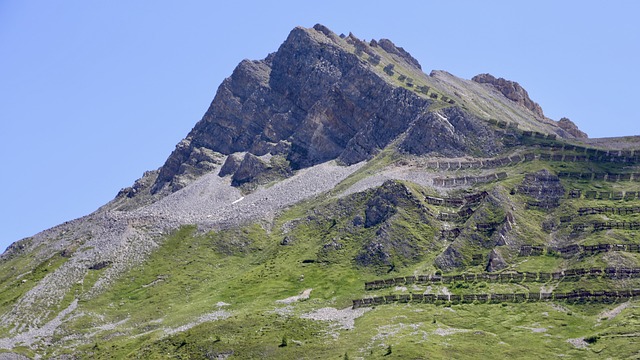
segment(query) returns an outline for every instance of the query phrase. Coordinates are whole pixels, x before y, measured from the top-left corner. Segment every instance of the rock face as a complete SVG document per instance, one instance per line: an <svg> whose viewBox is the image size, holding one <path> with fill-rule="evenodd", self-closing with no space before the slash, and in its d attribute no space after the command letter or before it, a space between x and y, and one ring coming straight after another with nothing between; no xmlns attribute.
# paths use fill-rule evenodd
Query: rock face
<svg viewBox="0 0 640 360"><path fill-rule="evenodd" d="M585 139L589 136L584 132L579 129L576 124L569 119L565 117L562 117L558 122L558 126L569 133L577 138Z"/></svg>
<svg viewBox="0 0 640 360"><path fill-rule="evenodd" d="M236 186L240 186L247 183L260 184L265 184L271 181L284 178L290 175L290 170L289 163L282 156L272 156L268 162L264 161L258 157L248 152L233 173L231 185ZM224 167L220 171L225 170Z"/></svg>
<svg viewBox="0 0 640 360"><path fill-rule="evenodd" d="M367 228L377 225L385 221L395 214L399 204L405 204L405 206L418 206L419 202L414 197L406 186L394 181L386 181L375 193L373 197L367 202L365 210L365 219L364 226Z"/></svg>
<svg viewBox="0 0 640 360"><path fill-rule="evenodd" d="M387 53L396 55L400 57L410 64L418 69L422 69L418 61L409 54L406 50L401 47L397 47L393 42L387 39L380 39L377 43L380 47L384 49Z"/></svg>
<svg viewBox="0 0 640 360"><path fill-rule="evenodd" d="M224 154L248 152L258 156L270 153L283 155L296 170L334 159L346 164L352 164L369 159L403 134L408 134L401 148L410 153L420 154L435 153L461 156L471 151L490 154L500 150L500 142L486 123L466 113L459 108L442 110L440 116L427 111L435 100L404 87L395 86L380 70L390 59L412 71L420 71L420 65L409 53L385 39L370 45L351 36L341 39L321 24L309 29L296 27L276 52L259 61L244 60L237 66L232 75L221 84L214 99L205 115L172 153L160 171L152 190L152 194L168 186L173 190L181 188L182 182L175 180L185 174L184 163L207 166L209 161L202 157L207 151Z"/></svg>
<svg viewBox="0 0 640 360"><path fill-rule="evenodd" d="M398 181L388 180L375 190L365 204L364 214L365 212L364 227L376 229L375 236L365 241L362 247L354 259L356 264L363 266L393 266L393 261L404 262L416 261L421 257L424 250L418 240L405 236L399 236L398 227L393 218L400 216L399 212L411 211L417 215L421 223L427 223L428 214L418 199L407 186Z"/></svg>
<svg viewBox="0 0 640 360"><path fill-rule="evenodd" d="M494 249L489 253L489 257L486 269L487 272L492 272L496 271L501 270L507 267L508 265L499 252Z"/></svg>
<svg viewBox="0 0 640 360"><path fill-rule="evenodd" d="M490 74L485 73L474 76L471 80L479 83L491 85L499 91L506 97L511 100L532 111L536 115L541 118L545 118L541 106L530 99L526 90L516 82L510 81L503 78L496 78Z"/></svg>
<svg viewBox="0 0 640 360"><path fill-rule="evenodd" d="M243 159L238 156L234 154L228 156L220 170L218 175L221 177L234 174L237 171L241 164Z"/></svg>
<svg viewBox="0 0 640 360"><path fill-rule="evenodd" d="M254 155L247 153L238 168L233 175L232 180L232 184L235 186L251 181L267 171L269 168L268 164L264 162L259 158Z"/></svg>

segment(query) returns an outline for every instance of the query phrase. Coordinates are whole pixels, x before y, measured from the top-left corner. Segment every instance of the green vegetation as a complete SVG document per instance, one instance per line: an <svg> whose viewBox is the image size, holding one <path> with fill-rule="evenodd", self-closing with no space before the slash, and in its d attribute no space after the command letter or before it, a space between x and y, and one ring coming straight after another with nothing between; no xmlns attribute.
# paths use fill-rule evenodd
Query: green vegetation
<svg viewBox="0 0 640 360"><path fill-rule="evenodd" d="M436 304L395 303L348 311L353 299L394 294L442 294L511 293L640 288L639 278L618 279L590 277L541 282L494 282L484 281L402 285L366 291L363 283L377 279L444 272L433 264L448 246L455 246L464 263L444 274L485 273L489 253L495 249L504 259L507 267L498 271L549 272L592 267L640 267L640 254L620 251L562 257L553 253L529 257L518 256L519 245L552 245L612 243L638 244L638 231L620 230L575 232L572 226L575 222L611 221L638 221L640 214L601 214L576 216L580 207L637 206L640 200L598 200L584 198L585 191L637 191L637 183L560 179L565 192L558 208L542 209L525 206L532 197L517 191L526 174L546 169L555 174L560 171L626 172L625 164L580 162L534 161L514 164L497 170L509 173L507 178L498 182L481 184L468 191L451 191L447 197L461 197L486 190L490 195L469 207L473 213L448 222L438 220L437 214L458 212L459 208L426 203L425 195L440 196L434 190L406 181L386 182L382 187L338 198L355 183L405 159L389 146L327 194L302 202L277 215L273 220L200 234L194 226L185 226L161 241L161 245L143 264L128 271L106 291L94 297L86 295L107 268L89 271L82 282L75 285L61 306L79 298L77 315L69 318L53 336L56 345L38 351L45 357L74 353L82 358L106 359L117 358L161 359L166 357L204 359L228 356L240 359L267 358L341 358L402 359L407 358L460 359L484 357L499 358L632 358L640 352L638 299L608 304L555 302ZM30 255L18 255L0 265L0 311L6 313L14 303L48 273L63 265L66 259L58 253L40 264ZM457 238L443 238L439 232L445 227L462 229ZM505 233L506 245L499 244L507 217L513 215L513 227ZM568 190L581 190L582 197L568 198ZM476 231L477 224L496 224L485 231ZM13 350L32 356L31 350L25 347ZM483 255L481 263L472 263L473 255ZM290 299L306 292L309 298ZM561 216L569 216L571 221L559 222ZM273 166L288 166L274 159ZM480 174L475 168L466 173Z"/></svg>
<svg viewBox="0 0 640 360"><path fill-rule="evenodd" d="M50 258L38 264L33 254L22 256L17 256L4 263L0 264L0 313L6 313L15 305L16 301L30 290L49 274L53 272L65 263L68 259L57 253Z"/></svg>

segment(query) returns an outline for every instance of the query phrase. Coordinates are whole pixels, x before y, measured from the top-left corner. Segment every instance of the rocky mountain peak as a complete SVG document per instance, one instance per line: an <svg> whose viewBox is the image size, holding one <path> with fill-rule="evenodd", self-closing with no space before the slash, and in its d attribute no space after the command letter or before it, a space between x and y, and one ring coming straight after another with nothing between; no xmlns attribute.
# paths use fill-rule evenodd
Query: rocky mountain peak
<svg viewBox="0 0 640 360"><path fill-rule="evenodd" d="M541 118L545 118L541 106L532 100L530 98L527 92L519 83L501 78L497 78L490 74L486 73L477 75L472 78L472 81L483 84L489 84L499 91L506 97L511 100L532 111L537 116Z"/></svg>
<svg viewBox="0 0 640 360"><path fill-rule="evenodd" d="M215 153L226 155L241 152L248 152L257 156L278 154L285 158L293 171L335 159L347 165L370 159L402 135L402 141L398 142L399 149L418 155L432 153L463 155L471 151L488 154L501 150L497 136L484 121L453 105L455 101L427 85L428 78L421 70L420 64L408 52L385 38L369 44L351 34L343 39L324 26L319 24L311 28L295 27L276 52L259 61L243 60L220 86L208 110L184 140L179 144L161 169L152 190L152 194L164 189L177 190L176 179L184 179L188 172L198 172L197 164L211 164L202 154ZM439 114L430 112L429 108L436 102L441 104ZM197 166L184 167L184 162Z"/></svg>
<svg viewBox="0 0 640 360"><path fill-rule="evenodd" d="M638 302L640 279L637 236L640 198L640 137L580 140L585 135L566 117L557 122L533 113L526 105L527 93L515 83L485 75L467 81L442 70L426 75L407 52L385 39L366 42L352 35L338 36L320 24L310 29L296 27L278 50L262 60L243 60L219 88L207 112L158 170L150 171L95 212L14 243L0 257L0 359L138 358L303 358L313 351L317 358L344 358L363 353L362 344L371 344L370 358L391 355L390 344L384 354L379 331L371 331L371 324L387 324L392 317L424 332L390 332L383 341L393 344L395 357L441 356L443 347L457 358L468 349L499 358L527 352L545 358L596 353L603 358L632 358L640 348L632 340L637 334ZM520 331L494 324L513 323L513 314L525 314ZM452 341L441 335L450 330L469 333ZM424 341L425 333L436 346L412 346ZM500 88L517 100L503 100ZM453 320L450 305L460 309ZM549 328L553 336L540 339ZM493 321L477 322L478 315Z"/></svg>

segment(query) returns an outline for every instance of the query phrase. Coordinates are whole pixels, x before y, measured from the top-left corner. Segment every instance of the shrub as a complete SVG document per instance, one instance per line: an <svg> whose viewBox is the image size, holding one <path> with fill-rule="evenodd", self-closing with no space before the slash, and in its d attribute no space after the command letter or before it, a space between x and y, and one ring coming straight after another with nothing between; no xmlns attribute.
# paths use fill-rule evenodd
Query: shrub
<svg viewBox="0 0 640 360"><path fill-rule="evenodd" d="M585 337L584 340L586 342L589 344L593 344L597 342L599 340L600 336L596 335L592 335L592 336Z"/></svg>
<svg viewBox="0 0 640 360"><path fill-rule="evenodd" d="M390 76L393 76L394 74L394 70L393 72L395 65L393 64L387 64L383 69L386 74Z"/></svg>
<svg viewBox="0 0 640 360"><path fill-rule="evenodd" d="M385 355L386 356L390 355L391 353L392 355L392 347L390 344L387 348Z"/></svg>

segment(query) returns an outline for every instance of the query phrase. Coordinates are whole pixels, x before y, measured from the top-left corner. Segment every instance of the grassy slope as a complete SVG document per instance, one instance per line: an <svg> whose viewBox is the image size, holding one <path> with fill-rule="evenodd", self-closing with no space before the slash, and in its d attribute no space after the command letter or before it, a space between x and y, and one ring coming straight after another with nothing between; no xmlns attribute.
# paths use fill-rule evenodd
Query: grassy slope
<svg viewBox="0 0 640 360"><path fill-rule="evenodd" d="M401 209L394 218L392 227L397 235L415 239L423 245L424 254L419 261L400 264L388 275L386 267L361 268L351 261L367 240L375 236L376 228L348 231L354 214L361 213L370 194L357 197L347 206L326 198L320 206L309 203L291 209L280 216L269 232L258 225L201 236L193 235L193 228L184 228L172 235L144 266L133 270L111 290L99 297L79 304L86 314L67 325L69 331L76 332L98 324L127 320L112 330L97 333L92 344L79 347L88 356L102 358L120 357L163 358L168 352L183 359L233 351L236 358L340 358L344 356L371 358L475 358L480 354L502 358L554 358L561 354L574 358L628 358L639 355L640 345L636 340L639 326L637 300L612 319L604 319L601 313L621 304L570 305L562 303L502 304L474 304L446 306L424 305L388 305L375 308L358 319L354 330L340 330L330 323L301 319L299 315L324 307L346 308L352 299L368 295L392 293L393 289L365 292L362 283L376 278L433 271L432 259L443 247L428 241L434 237L434 229L417 221L415 209ZM639 287L638 281L598 280L554 284L450 284L447 289L453 293L539 290L541 285L563 291L578 288L596 288ZM531 271L550 271L566 268L609 265L610 253L592 257L565 259L551 256L514 258L513 269ZM541 169L577 171L588 165L536 162L509 167L511 177L500 185L508 189L520 182L524 173ZM167 336L160 329L177 327L195 320L199 315L218 310L216 303L223 301L231 305L221 308L233 314L229 318L200 324L185 332ZM556 214L518 208L515 215L522 224L519 228L538 228L541 221ZM288 306L276 304L276 300L295 295L310 287L314 289L310 299ZM568 339L599 336L598 340L585 349L575 348ZM564 200L562 212L588 205L596 200ZM600 190L631 190L633 183L601 183ZM563 180L565 188L590 189L594 184ZM609 240L612 236L595 233L584 235L586 241ZM617 230L622 241L634 241L635 233ZM636 266L640 266L638 254L623 254ZM629 201L607 202L597 205L629 205ZM336 240L342 247L336 250L324 245ZM281 228L286 221L291 229L286 235ZM513 195L514 201L522 203L521 195ZM431 292L442 290L442 286L432 286ZM274 312L277 308L286 308L282 315ZM285 236L290 245L280 245ZM423 286L408 291L425 291ZM281 346L283 338L287 338L287 346ZM118 336L119 332L133 336ZM537 237L545 234L539 229Z"/></svg>
<svg viewBox="0 0 640 360"><path fill-rule="evenodd" d="M330 322L304 319L300 315L325 307L341 309L348 307L351 299L398 292L437 292L445 290L443 286L364 291L363 283L377 278L434 272L433 260L446 246L435 240L439 225L435 219L426 219L418 207L404 203L387 222L368 228L353 226L355 215L364 216L364 209L375 194L372 190L340 201L326 196L300 204L284 212L269 226L255 225L197 236L193 227L185 227L171 235L143 265L132 270L104 294L92 299L80 299L78 316L70 320L55 336L60 345L46 350L46 355L74 353L86 358L204 358L233 351L235 358L343 358L346 353L349 358L477 358L479 354L499 358L555 358L562 355L572 358L632 358L640 353L638 300L634 300L615 317L608 318L601 314L622 304L571 305L563 303L434 305L401 304L378 306L355 321L355 329L345 330ZM568 237L570 233L565 224L550 233L542 231L540 223L585 206L638 206L638 201L601 201L582 199L565 199L559 209L549 212L523 208L525 196L506 195L515 205L516 235L526 243L543 244L555 237ZM446 290L456 294L520 291L539 291L542 286L560 291L640 287L639 280L582 279L574 282L505 284L463 283L448 284ZM522 271L554 271L567 268L618 265L640 267L640 255L626 253L607 253L594 256L564 258L548 256L509 259L510 268ZM18 257L1 265L17 273L27 272L30 266L36 269L23 277L25 289L13 276L2 278L2 303L4 309L47 271L61 265L65 258L55 257L42 264L29 264L29 257ZM398 240L409 240L418 256L409 260L392 251L392 264L358 267L353 260L371 240L384 242L378 231L384 226L398 250L408 245ZM511 177L499 183L506 193L522 181L524 174L545 168L554 171L617 171L621 165L542 162L535 161L505 168ZM583 233L570 240L575 243L620 242L638 242L638 232L616 230L608 232ZM638 190L636 182L594 183L562 179L565 189L612 191ZM339 190L392 162L395 156L387 151L351 177ZM167 330L175 329L216 311L227 311L229 318L203 322L183 332L167 334ZM275 301L296 295L309 288L313 289L310 299L289 305L279 304ZM82 286L73 290L83 294L99 275L101 271L90 271ZM586 348L577 348L567 340L585 337L598 339ZM409 183L410 192L418 199L432 190ZM481 185L476 190L492 190L494 183ZM468 266L465 271L482 271L482 266ZM592 215L582 221L601 219L603 215ZM623 219L618 215L606 215L613 219ZM638 214L623 218L637 220ZM425 208L439 210L423 202Z"/></svg>

